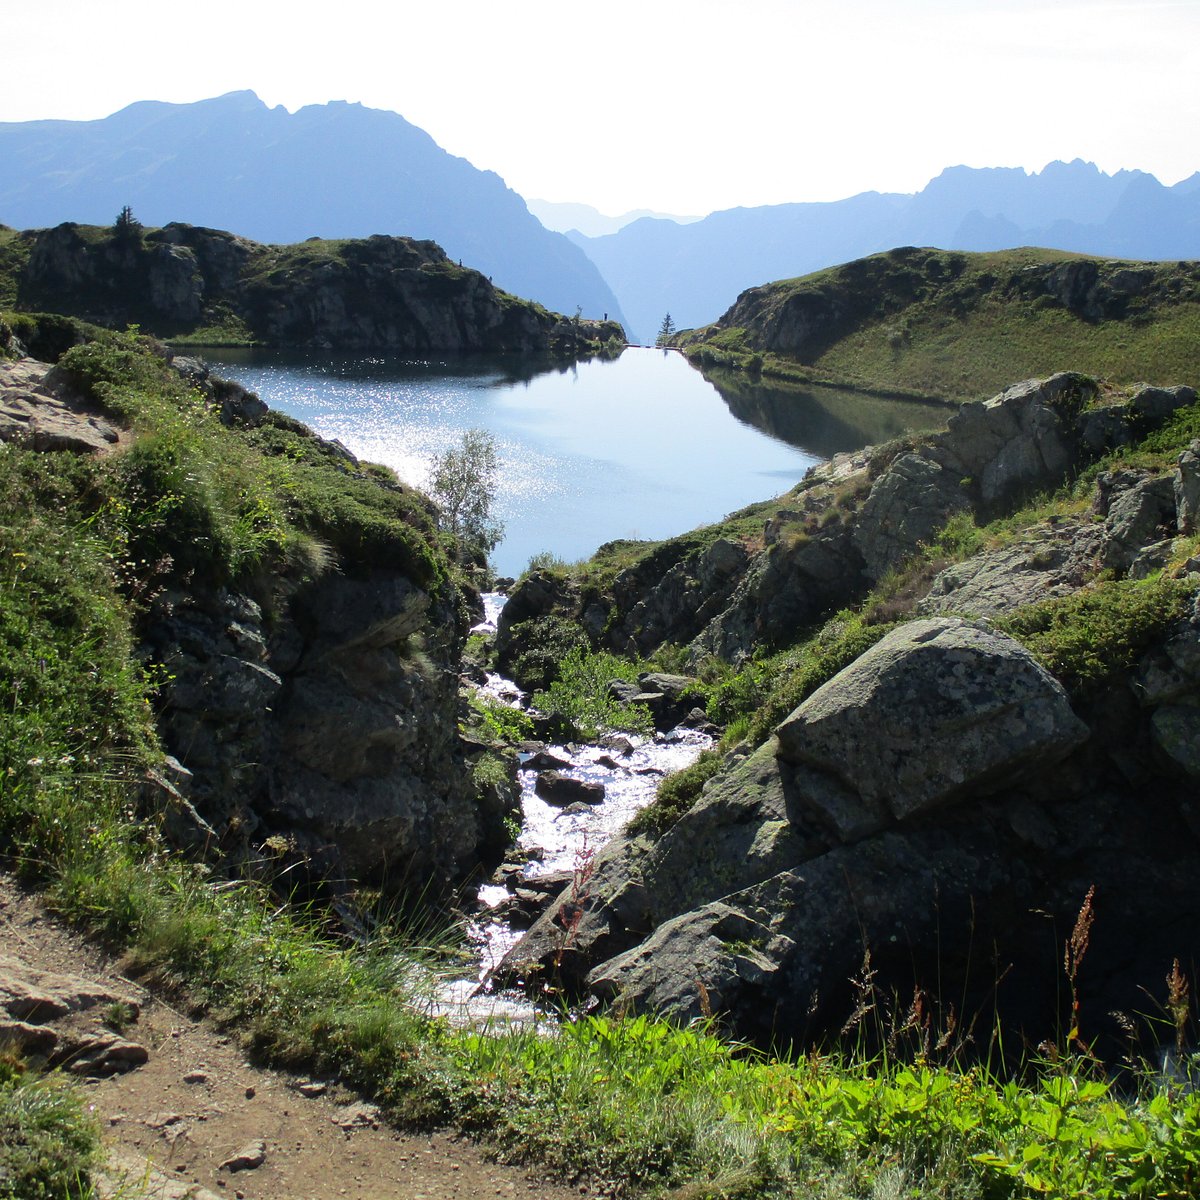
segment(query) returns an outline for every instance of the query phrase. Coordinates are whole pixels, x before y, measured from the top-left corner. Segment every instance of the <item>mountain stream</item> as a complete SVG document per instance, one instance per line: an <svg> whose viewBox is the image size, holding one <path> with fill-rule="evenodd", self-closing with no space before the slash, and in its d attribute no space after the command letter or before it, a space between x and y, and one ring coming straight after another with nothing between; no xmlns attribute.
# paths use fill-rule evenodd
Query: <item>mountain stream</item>
<svg viewBox="0 0 1200 1200"><path fill-rule="evenodd" d="M542 1015L534 1003L517 992L493 991L488 977L524 932L513 899L523 890L540 891L539 882L558 876L567 884L571 873L584 869L591 857L625 826L635 813L653 801L660 779L690 764L714 741L708 734L682 727L647 738L615 733L594 744L547 744L542 753L567 764L557 769L567 777L604 786L603 800L593 804L551 805L534 790L540 768L548 759L522 750L520 771L522 830L503 868L504 882L488 882L478 889L478 908L468 920L467 937L475 956L470 973L441 984L433 1001L433 1013L462 1024L530 1023ZM514 683L491 673L482 690L505 703L523 707L526 699ZM491 593L484 595L485 619L473 632L493 633L505 596Z"/></svg>

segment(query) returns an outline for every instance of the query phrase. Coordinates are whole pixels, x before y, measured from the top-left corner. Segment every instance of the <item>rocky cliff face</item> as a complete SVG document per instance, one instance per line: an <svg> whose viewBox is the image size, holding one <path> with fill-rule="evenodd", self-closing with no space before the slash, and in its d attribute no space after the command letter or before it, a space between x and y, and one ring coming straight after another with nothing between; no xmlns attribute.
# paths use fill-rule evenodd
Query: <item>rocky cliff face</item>
<svg viewBox="0 0 1200 1200"><path fill-rule="evenodd" d="M447 897L467 879L498 862L508 841L505 820L517 807L515 788L480 787L472 776L471 755L480 751L459 737L459 661L469 622L466 598L445 574L415 571L399 552L341 553L315 546L312 559L275 558L240 583L217 586L198 569L175 570L166 564L139 584L138 653L156 671L158 726L167 761L146 781L142 802L170 842L201 858L282 882L289 893L361 885L416 892L429 901ZM138 437L76 387L71 372L27 359L0 363L0 439L48 453L123 454ZM204 393L234 437L248 436L270 416L258 397L208 375L197 362L180 358L175 368ZM331 464L335 500L338 478L368 488L402 488L362 469L352 455L288 423L293 454L310 453ZM418 517L429 502L413 496Z"/></svg>
<svg viewBox="0 0 1200 1200"><path fill-rule="evenodd" d="M567 987L685 1020L715 1010L740 1034L766 1042L802 1038L842 1023L857 1003L849 980L867 971L881 997L918 995L988 1027L996 1010L1041 1037L1060 982L1062 942L1093 885L1096 917L1087 979L1093 1012L1141 1010L1139 990L1200 949L1193 881L1200 866L1200 755L1200 558L1177 562L1194 542L1197 441L1164 473L1122 466L1097 476L1088 511L1045 519L1015 539L924 577L903 622L798 706L761 746L735 748L691 809L661 835L625 835L600 853L578 921L552 908L509 956L503 973L528 980L552 971ZM718 554L733 570L717 577L712 546L694 546L664 572L627 571L613 586L605 635L620 642L651 626L663 640L691 640L693 651L737 657L766 642L785 641L832 608L860 601L891 568L911 558L955 512L1001 513L1032 492L1058 485L1105 448L1126 445L1196 399L1191 389L1143 389L1104 404L1086 378L1064 375L1014 386L986 403L963 406L943 434L840 460L820 470L770 518L761 551ZM1154 584L1163 613L1119 670L1089 689L1066 671L1057 679L1002 624L1048 596L1099 597L1098 579L1142 579L1172 560L1176 577ZM1072 634L1115 656L1111 620L1098 608Z"/></svg>
<svg viewBox="0 0 1200 1200"><path fill-rule="evenodd" d="M435 243L388 236L333 242L315 239L295 246L265 246L224 232L175 223L158 230L125 234L69 223L29 233L29 260L18 282L18 304L24 309L61 312L117 328L133 322L162 337L179 336L212 326L218 339L236 335L272 346L381 350L403 352L500 352L584 354L614 337L624 342L623 332L615 322L572 322L496 289L483 274L452 262Z"/></svg>

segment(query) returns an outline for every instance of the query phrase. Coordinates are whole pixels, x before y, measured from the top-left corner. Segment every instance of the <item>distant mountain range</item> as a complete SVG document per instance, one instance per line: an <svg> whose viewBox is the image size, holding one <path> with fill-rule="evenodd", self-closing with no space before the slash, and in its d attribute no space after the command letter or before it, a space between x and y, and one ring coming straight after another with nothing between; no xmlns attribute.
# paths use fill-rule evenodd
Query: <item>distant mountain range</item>
<svg viewBox="0 0 1200 1200"><path fill-rule="evenodd" d="M616 299L590 260L562 234L547 230L502 179L442 150L429 135L394 113L341 102L306 107L291 115L284 107L269 108L253 92L242 91L191 104L138 102L102 120L0 123L0 222L19 228L47 227L66 221L109 225L126 204L148 227L178 222L229 230L263 243L294 243L311 237L350 238L382 233L437 241L449 256L492 277L496 285L561 313L622 319Z"/></svg>
<svg viewBox="0 0 1200 1200"><path fill-rule="evenodd" d="M1110 176L1081 160L1053 163L1033 175L1019 168L948 168L916 195L865 193L836 202L792 204L725 210L688 225L647 217L599 239L568 234L589 255L618 296L631 338L650 340L668 311L679 329L714 322L746 288L797 276L898 246L929 246L957 250L998 250L1030 245L1129 259L1200 259L1200 172L1169 188L1141 171L1122 171Z"/></svg>
<svg viewBox="0 0 1200 1200"><path fill-rule="evenodd" d="M292 115L244 90L192 104L138 102L101 121L0 123L0 222L21 228L53 226L62 221L110 224L125 204L149 227L178 222L224 229L264 243L295 243L311 237L352 238L381 233L435 240L452 258L491 276L496 285L567 315L619 318L632 340L651 341L668 311L678 329L710 324L732 305L743 290L906 245L953 250L996 250L1028 245L1130 259L1200 259L1200 172L1169 188L1141 170L1106 174L1085 161L1057 162L1032 175L1019 168L949 168L914 195L869 192L838 201L730 209L698 219L634 212L611 218L588 206L524 200L498 176L451 155L397 114L342 102L305 107Z"/></svg>
<svg viewBox="0 0 1200 1200"><path fill-rule="evenodd" d="M635 221L647 217L672 221L679 224L686 224L701 220L701 216L691 216L663 213L647 209L632 210L617 216L609 216L587 204L564 202L554 202L533 198L525 200L530 211L548 229L565 233L575 231L591 238L612 234Z"/></svg>

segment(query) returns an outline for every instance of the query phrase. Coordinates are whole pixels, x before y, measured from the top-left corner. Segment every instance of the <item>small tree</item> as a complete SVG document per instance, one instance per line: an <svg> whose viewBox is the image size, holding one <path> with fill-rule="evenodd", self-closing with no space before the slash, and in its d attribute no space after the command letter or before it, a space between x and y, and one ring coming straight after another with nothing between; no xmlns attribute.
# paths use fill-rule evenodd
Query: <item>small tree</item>
<svg viewBox="0 0 1200 1200"><path fill-rule="evenodd" d="M113 232L115 239L124 244L131 244L140 241L143 230L142 223L134 217L130 206L126 205L121 210L113 225Z"/></svg>
<svg viewBox="0 0 1200 1200"><path fill-rule="evenodd" d="M496 497L499 460L493 436L485 430L475 428L464 431L459 446L448 450L434 460L431 466L430 493L439 505L443 526L458 539L460 560L478 555L485 558L498 543L503 535L503 524L492 517L492 508Z"/></svg>
<svg viewBox="0 0 1200 1200"><path fill-rule="evenodd" d="M664 317L657 336L655 345L661 347L666 346L672 335L676 332L676 328L670 313L668 311Z"/></svg>

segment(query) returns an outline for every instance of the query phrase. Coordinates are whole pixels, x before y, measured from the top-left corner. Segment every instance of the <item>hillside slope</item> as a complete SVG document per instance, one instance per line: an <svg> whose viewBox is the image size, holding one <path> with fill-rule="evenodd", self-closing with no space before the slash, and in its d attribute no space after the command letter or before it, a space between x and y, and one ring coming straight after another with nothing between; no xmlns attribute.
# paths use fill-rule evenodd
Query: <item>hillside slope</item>
<svg viewBox="0 0 1200 1200"><path fill-rule="evenodd" d="M1047 374L1067 366L1117 381L1163 383L1200 379L1200 262L1152 263L1104 260L1042 249L968 253L904 247L797 278L748 289L714 324L676 338L695 362L763 370L810 382L828 381L880 391L956 400L985 397L1015 378Z"/></svg>
<svg viewBox="0 0 1200 1200"><path fill-rule="evenodd" d="M549 972L580 993L685 1021L715 1014L739 1035L774 1047L829 1037L864 1003L896 1031L909 1006L984 1046L993 1030L1035 1038L1062 998L1061 943L1083 904L1096 920L1086 972L1090 1039L1105 1034L1115 1048L1122 1014L1143 1012L1144 993L1199 952L1194 878L1200 859L1195 789L1200 772L1200 413L1192 387L1104 390L1086 376L1064 372L959 408L944 431L833 459L780 499L656 546L614 545L574 571L533 573L513 594L499 624L500 650L572 622L597 645L670 660L693 671L689 696L730 727L721 751L661 787L658 800L598 855L585 890L566 893L505 960L503 976L539 985ZM562 904L573 906L569 955L562 953Z"/></svg>
<svg viewBox="0 0 1200 1200"><path fill-rule="evenodd" d="M506 290L532 298L556 311L621 320L617 301L590 260L562 235L546 230L502 179L442 150L426 133L393 113L342 102L308 106L291 115L281 106L269 108L250 91L241 91L191 104L136 103L100 121L0 123L0 221L25 229L70 221L108 223L127 204L149 225L178 221L231 230L263 242L297 242L309 237L362 238L381 232L437 241L452 259L470 263Z"/></svg>
<svg viewBox="0 0 1200 1200"><path fill-rule="evenodd" d="M379 235L359 240L310 240L291 246L266 246L226 232L175 223L149 231L130 221L102 227L65 223L52 229L20 233L0 227L0 298L25 311L61 313L117 329L133 323L158 336L193 343L253 343L277 346L431 352L558 352L571 357L612 338L624 342L618 323L567 319L499 290L481 272L453 263L436 243Z"/></svg>

